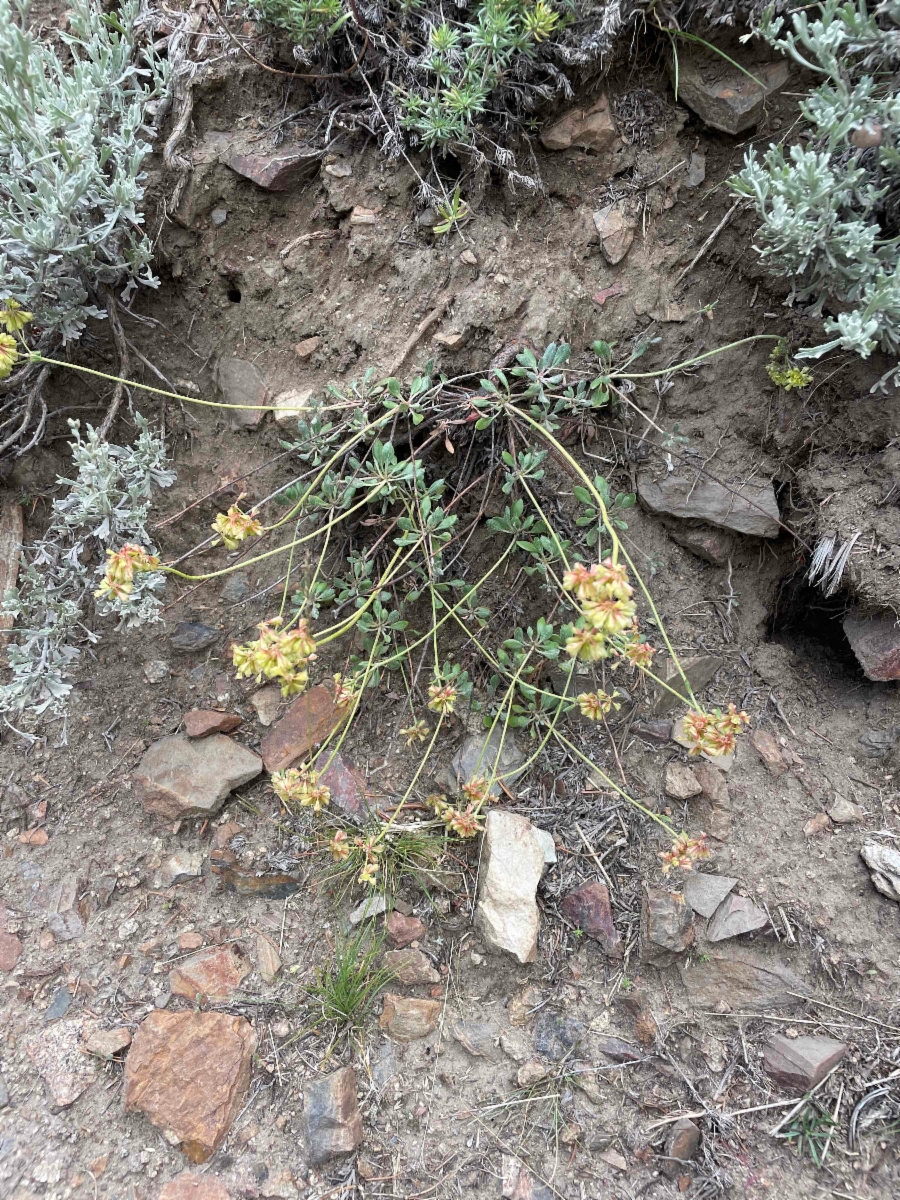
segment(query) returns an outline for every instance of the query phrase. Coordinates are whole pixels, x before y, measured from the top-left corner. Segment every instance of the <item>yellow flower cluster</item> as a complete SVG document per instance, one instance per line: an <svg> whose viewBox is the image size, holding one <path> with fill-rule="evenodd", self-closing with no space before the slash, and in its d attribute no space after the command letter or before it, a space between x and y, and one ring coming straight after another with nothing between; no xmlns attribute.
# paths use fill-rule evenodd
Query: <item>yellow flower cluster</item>
<svg viewBox="0 0 900 1200"><path fill-rule="evenodd" d="M429 709L442 715L448 715L453 713L458 695L458 690L450 683L445 684L433 683L428 690L429 699L426 705Z"/></svg>
<svg viewBox="0 0 900 1200"><path fill-rule="evenodd" d="M476 836L483 827L480 821L480 805L470 804L464 809L453 806L444 795L433 794L426 797L425 802L445 824L447 828L463 838L470 838Z"/></svg>
<svg viewBox="0 0 900 1200"><path fill-rule="evenodd" d="M428 738L430 733L430 729L427 723L423 720L419 720L408 727L399 729L399 735L405 738L407 746L411 747L415 742L420 741L425 742Z"/></svg>
<svg viewBox="0 0 900 1200"><path fill-rule="evenodd" d="M7 332L0 334L0 380L8 377L19 359L19 349L14 334L19 333L32 319L32 314L28 312L14 299L8 298L0 303L0 325Z"/></svg>
<svg viewBox="0 0 900 1200"><path fill-rule="evenodd" d="M581 608L581 620L574 630L565 648L570 655L591 662L596 662L610 657L613 652L623 652L622 639L633 640L636 633L636 607L625 567L609 558L591 567L578 563L564 573L563 588L573 593Z"/></svg>
<svg viewBox="0 0 900 1200"><path fill-rule="evenodd" d="M358 836L350 840L346 831L338 829L329 841L329 850L336 861L345 861L349 859L355 847L362 860L362 867L357 878L359 883L374 885L381 865L378 856L382 854L384 847L375 834L365 838Z"/></svg>
<svg viewBox="0 0 900 1200"><path fill-rule="evenodd" d="M692 711L683 720L684 733L691 743L689 755L696 756L702 753L714 756L720 756L732 753L736 746L736 737L751 720L746 712L739 711L732 702L725 713L717 709L710 714Z"/></svg>
<svg viewBox="0 0 900 1200"><path fill-rule="evenodd" d="M298 804L303 807L311 807L317 814L329 805L331 794L330 789L319 781L317 773L307 768L289 768L272 774L271 779L273 789L286 808L291 809L293 805Z"/></svg>
<svg viewBox="0 0 900 1200"><path fill-rule="evenodd" d="M661 852L658 856L662 861L661 869L664 874L673 869L692 870L694 862L710 858L710 850L707 844L707 837L706 833L701 833L698 838L691 838L683 831L675 838L669 851Z"/></svg>
<svg viewBox="0 0 900 1200"><path fill-rule="evenodd" d="M253 513L243 513L236 504L230 507L226 513L218 513L211 527L220 537L227 549L233 551L248 537L261 535L263 531L262 525Z"/></svg>
<svg viewBox="0 0 900 1200"><path fill-rule="evenodd" d="M108 559L104 577L99 588L95 593L95 597L108 597L121 601L127 598L133 590L135 573L154 570L160 567L159 557L150 554L140 545L127 543L118 551L107 550Z"/></svg>
<svg viewBox="0 0 900 1200"><path fill-rule="evenodd" d="M595 693L581 693L576 698L578 705L583 716L592 721L596 721L601 719L613 710L619 710L622 705L615 700L616 692L611 696L603 690Z"/></svg>
<svg viewBox="0 0 900 1200"><path fill-rule="evenodd" d="M286 697L303 692L308 682L307 663L315 657L316 644L309 632L307 621L301 618L294 628L280 630L281 617L258 624L260 635L256 640L233 648L233 661L238 677L255 677L258 683L263 677L281 682L282 695Z"/></svg>
<svg viewBox="0 0 900 1200"><path fill-rule="evenodd" d="M336 708L343 710L351 705L359 697L361 690L360 680L353 678L345 678L339 673L335 673L333 677L334 689L334 701Z"/></svg>

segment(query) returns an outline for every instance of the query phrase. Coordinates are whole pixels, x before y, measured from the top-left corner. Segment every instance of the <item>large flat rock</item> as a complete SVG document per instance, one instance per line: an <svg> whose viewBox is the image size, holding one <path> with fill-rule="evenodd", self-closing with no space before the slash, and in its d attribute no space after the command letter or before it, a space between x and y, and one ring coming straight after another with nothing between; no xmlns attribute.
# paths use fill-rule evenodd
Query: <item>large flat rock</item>
<svg viewBox="0 0 900 1200"><path fill-rule="evenodd" d="M254 779L262 770L262 760L255 753L224 735L215 734L199 740L180 735L170 735L151 745L145 753L133 777L138 786L145 810L169 821L196 816L210 816L218 811L232 790Z"/></svg>
<svg viewBox="0 0 900 1200"><path fill-rule="evenodd" d="M681 474L673 473L655 478L647 472L638 477L638 494L642 503L651 513L701 521L740 533L770 538L776 538L780 532L778 503L771 482L726 486L707 478L697 479L694 473Z"/></svg>

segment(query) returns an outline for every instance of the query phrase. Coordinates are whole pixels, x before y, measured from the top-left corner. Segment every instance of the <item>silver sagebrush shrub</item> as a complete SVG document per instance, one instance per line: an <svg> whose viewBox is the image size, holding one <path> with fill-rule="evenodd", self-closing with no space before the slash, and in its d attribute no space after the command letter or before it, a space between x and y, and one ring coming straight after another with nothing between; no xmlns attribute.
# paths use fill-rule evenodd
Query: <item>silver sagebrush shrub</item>
<svg viewBox="0 0 900 1200"><path fill-rule="evenodd" d="M78 422L69 421L73 436L70 446L77 471L74 480L58 479L69 491L54 503L52 519L43 537L32 547L17 589L8 590L0 605L0 612L16 618L16 641L7 648L12 679L0 686L0 712L63 710L70 689L69 670L80 653L75 639L94 643L98 636L85 625L85 610L105 570L105 551L129 542L153 551L148 525L152 486L169 487L176 476L167 468L164 443L139 413L134 414L140 431L133 447L110 445L90 425L83 437ZM158 619L159 601L155 593L164 582L161 572L137 574L131 595L113 606L100 598L95 606L101 615L113 612L131 626Z"/></svg>
<svg viewBox="0 0 900 1200"><path fill-rule="evenodd" d="M762 222L756 247L773 273L791 278L789 301L811 301L814 315L830 310L823 320L828 341L799 351L799 356L817 357L838 347L868 357L876 348L900 356L900 23L900 1L889 0L870 14L864 0L842 3L826 0L814 21L803 10L793 13L791 28L782 35L784 20L767 15L759 29L765 39L823 80L799 107L808 124L805 144L770 146L761 159L749 150L743 171L730 182L737 192L752 199ZM880 381L880 387L900 373L899 364Z"/></svg>
<svg viewBox="0 0 900 1200"><path fill-rule="evenodd" d="M142 227L143 165L152 145L148 106L161 95L167 76L166 64L150 56L136 62L135 27L142 0L123 0L118 10L105 12L98 0L74 0L68 11L68 31L58 35L62 48L27 31L28 0L0 0L0 300L12 296L31 312L44 332L44 343L78 338L88 316L103 316L92 301L97 286L126 284L126 291L140 282L156 285L149 268L153 248Z"/></svg>

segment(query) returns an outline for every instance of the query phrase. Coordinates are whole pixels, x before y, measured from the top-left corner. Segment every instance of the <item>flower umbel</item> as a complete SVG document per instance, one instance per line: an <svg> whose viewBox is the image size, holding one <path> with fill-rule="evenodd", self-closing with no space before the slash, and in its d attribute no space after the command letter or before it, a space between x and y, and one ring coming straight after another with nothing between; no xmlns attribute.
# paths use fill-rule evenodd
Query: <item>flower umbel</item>
<svg viewBox="0 0 900 1200"><path fill-rule="evenodd" d="M669 851L659 853L658 857L663 861L661 869L664 874L673 869L692 870L694 862L710 858L710 850L707 844L707 835L702 833L696 838L690 838L684 831L676 836Z"/></svg>
<svg viewBox="0 0 900 1200"><path fill-rule="evenodd" d="M346 860L349 857L351 850L347 833L343 830L337 830L329 842L329 849L335 860L340 861Z"/></svg>
<svg viewBox="0 0 900 1200"><path fill-rule="evenodd" d="M98 590L94 593L96 597L109 597L122 602L133 590L135 573L159 569L160 561L158 557L149 553L143 546L127 543L118 551L107 550L108 559L105 574Z"/></svg>
<svg viewBox="0 0 900 1200"><path fill-rule="evenodd" d="M8 377L17 361L19 356L16 342L14 338L8 334L0 334L0 379Z"/></svg>
<svg viewBox="0 0 900 1200"><path fill-rule="evenodd" d="M399 729L400 736L404 737L408 748L412 746L418 741L426 742L430 733L430 729L427 723L423 720L419 720L408 727Z"/></svg>
<svg viewBox="0 0 900 1200"><path fill-rule="evenodd" d="M312 807L317 814L329 805L331 794L330 789L319 782L317 773L306 768L289 768L272 774L271 779L273 789L286 808L291 809L292 805L298 804L302 807Z"/></svg>
<svg viewBox="0 0 900 1200"><path fill-rule="evenodd" d="M33 313L26 311L15 299L9 298L0 303L0 324L6 329L9 334L14 334L20 331L33 319Z"/></svg>
<svg viewBox="0 0 900 1200"><path fill-rule="evenodd" d="M274 618L257 625L261 635L254 641L233 648L233 661L238 677L255 677L258 683L263 677L280 681L283 697L303 692L308 682L307 663L315 657L315 642L309 632L307 621L301 618L293 628L279 630L281 618Z"/></svg>
<svg viewBox="0 0 900 1200"><path fill-rule="evenodd" d="M218 513L211 527L220 537L227 549L233 551L248 537L261 535L263 531L261 524L253 513L243 513L236 504L230 507L226 513Z"/></svg>
<svg viewBox="0 0 900 1200"><path fill-rule="evenodd" d="M618 710L622 705L615 700L616 692L611 696L603 690L596 693L581 693L576 698L582 715L588 719L594 721L600 720L614 709Z"/></svg>
<svg viewBox="0 0 900 1200"><path fill-rule="evenodd" d="M448 807L440 814L448 828L463 838L470 838L476 836L483 826L479 823L480 814L471 804L464 810Z"/></svg>
<svg viewBox="0 0 900 1200"><path fill-rule="evenodd" d="M704 754L712 756L722 756L732 753L736 746L736 736L751 719L746 713L738 710L734 704L730 704L725 713L718 709L709 714L693 711L686 715L683 722L683 729L685 736L690 743L689 756Z"/></svg>
<svg viewBox="0 0 900 1200"><path fill-rule="evenodd" d="M429 699L427 705L429 709L442 715L448 715L453 713L459 690L450 683L442 684L436 682L431 685L428 690Z"/></svg>

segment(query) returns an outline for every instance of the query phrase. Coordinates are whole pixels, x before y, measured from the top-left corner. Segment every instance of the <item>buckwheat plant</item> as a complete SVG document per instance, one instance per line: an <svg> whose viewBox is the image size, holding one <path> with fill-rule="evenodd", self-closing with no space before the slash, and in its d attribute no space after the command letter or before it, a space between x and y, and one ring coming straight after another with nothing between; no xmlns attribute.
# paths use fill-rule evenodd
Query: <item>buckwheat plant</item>
<svg viewBox="0 0 900 1200"><path fill-rule="evenodd" d="M680 696L694 697L683 674L677 690L653 672L654 647L643 634L645 620L674 663L678 661L655 604L620 537L631 498L614 492L605 478L589 476L565 444L566 434L607 407L630 382L671 372L632 372L639 348L614 368L614 348L598 342L576 367L570 345L553 343L540 356L524 348L511 369L450 381L426 368L411 384L370 374L317 400L298 426L297 457L305 472L279 492L288 509L245 513L237 506L215 517L211 527L239 559L200 575L162 564L158 570L197 583L280 556L285 563L280 607L258 627L258 636L232 649L238 676L279 682L286 696L302 695L314 683L331 690L337 711L333 731L306 759L272 776L272 788L286 809L322 823L321 844L332 852L332 877L390 891L403 871L430 871L433 838L470 839L480 831L489 804L502 801L506 783L499 752L514 730L532 742L527 768L553 744L597 772L596 765L568 726L571 715L594 722L600 739L620 702L607 674L616 671ZM362 707L386 680L404 700L394 733L409 749L408 777L386 804L350 821L335 815L329 771ZM452 792L436 795L428 789L433 751L461 718L474 718L489 732L479 759ZM713 759L731 751L747 717L734 708L708 713L692 698L686 728L693 752ZM663 865L687 869L704 854L705 839L678 831L667 818L646 808L601 769L606 785L662 827L671 846ZM115 562L107 590L112 608L120 602L114 586L159 574L149 546L145 558L132 548ZM291 577L298 554L305 556L304 585L292 593ZM328 438L310 455L311 429L329 426ZM475 569L469 546L477 536L486 556ZM485 519L486 497L502 497L503 509ZM345 665L336 676L325 665L335 650ZM554 502L568 492L571 510L563 519ZM532 620L518 628L509 614L528 609ZM720 351L709 351L681 366L693 366ZM547 682L553 664L560 681ZM544 479L551 459L556 475ZM409 822L414 810L429 816Z"/></svg>
<svg viewBox="0 0 900 1200"><path fill-rule="evenodd" d="M812 314L822 316L826 342L799 350L796 357L815 358L839 347L867 358L878 348L895 359L900 353L900 142L900 2L887 0L870 11L864 0L825 0L813 18L803 7L792 14L789 26L768 12L758 30L769 44L785 53L822 81L799 106L807 124L804 138L788 148L772 144L760 159L751 148L742 171L730 182L736 193L751 198L762 221L756 248L773 273L792 280L788 301L810 302ZM874 387L883 389L900 371L896 365Z"/></svg>

